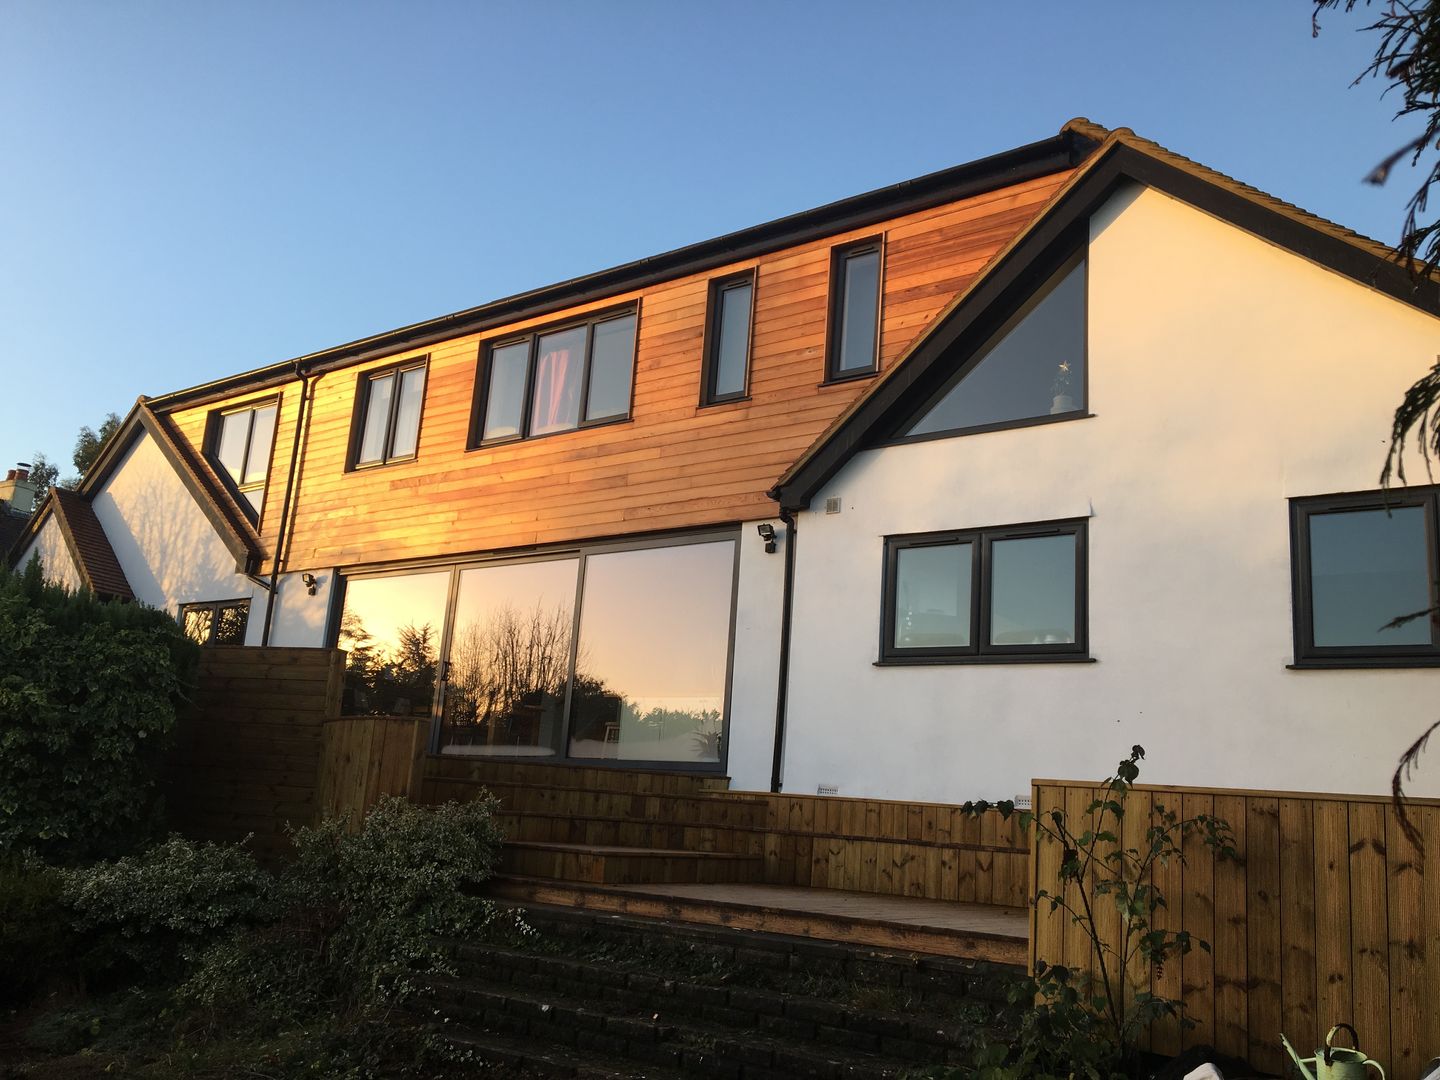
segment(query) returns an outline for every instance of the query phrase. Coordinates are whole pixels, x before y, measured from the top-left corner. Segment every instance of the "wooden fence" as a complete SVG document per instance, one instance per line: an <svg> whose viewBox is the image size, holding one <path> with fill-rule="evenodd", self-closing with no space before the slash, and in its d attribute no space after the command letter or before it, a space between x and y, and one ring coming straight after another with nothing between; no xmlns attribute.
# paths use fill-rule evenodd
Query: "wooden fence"
<svg viewBox="0 0 1440 1080"><path fill-rule="evenodd" d="M1416 1080L1425 1062L1440 1053L1440 800L1416 800L1411 816L1422 831L1424 855L1403 835L1387 799L1365 796L1141 786L1130 797L1121 840L1129 847L1141 840L1157 804L1189 817L1210 813L1231 823L1239 858L1217 860L1196 836L1185 842L1185 863L1171 862L1153 876L1168 901L1156 925L1189 932L1212 945L1153 971L1137 964L1125 974L1129 986L1181 1001L1195 1026L1185 1031L1175 1021L1156 1023L1147 1036L1154 1051L1166 1053L1205 1043L1276 1074L1285 1067L1277 1035L1282 1029L1297 1048L1315 1048L1331 1025L1344 1020L1357 1028L1364 1051L1384 1064L1392 1080ZM1095 972L1090 942L1063 911L1032 914L1031 957ZM1060 807L1073 817L1082 813L1096 790L1087 782L1035 780L1032 804L1042 813ZM1061 853L1056 844L1038 840L1031 858L1035 888L1057 892ZM1112 941L1120 929L1119 914L1110 908L1101 928Z"/></svg>
<svg viewBox="0 0 1440 1080"><path fill-rule="evenodd" d="M411 796L416 788L429 723L408 718L338 716L345 654L334 649L218 647L202 651L198 687L192 710L177 724L177 745L166 767L168 815L171 828L191 838L234 842L250 835L253 849L269 860L289 850L288 829L312 824L323 817L347 817L356 825L381 794Z"/></svg>

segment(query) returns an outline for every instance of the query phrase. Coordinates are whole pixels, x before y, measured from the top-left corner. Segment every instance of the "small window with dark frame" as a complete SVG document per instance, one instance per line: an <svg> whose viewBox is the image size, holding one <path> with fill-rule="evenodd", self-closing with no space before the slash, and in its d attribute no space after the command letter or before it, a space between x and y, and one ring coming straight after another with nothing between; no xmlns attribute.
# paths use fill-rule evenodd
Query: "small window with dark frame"
<svg viewBox="0 0 1440 1080"><path fill-rule="evenodd" d="M1030 525L887 537L886 541L881 661L948 662L1035 658L1084 659L1087 655L1085 521L1065 521Z"/></svg>
<svg viewBox="0 0 1440 1080"><path fill-rule="evenodd" d="M214 414L211 419L208 443L208 455L241 499L241 506L257 522L262 511L269 471L279 402L272 399L261 403L250 403L242 407Z"/></svg>
<svg viewBox="0 0 1440 1080"><path fill-rule="evenodd" d="M1295 499L1291 504L1296 663L1320 666L1407 666L1440 663L1440 548L1437 544L1437 513L1440 509L1440 489L1426 488L1341 496Z"/></svg>
<svg viewBox="0 0 1440 1080"><path fill-rule="evenodd" d="M470 445L476 446L563 432L629 418L635 359L637 311L605 312L576 323L538 329L524 335L497 340L486 348Z"/></svg>
<svg viewBox="0 0 1440 1080"><path fill-rule="evenodd" d="M427 372L427 361L423 359L363 375L358 389L361 399L357 415L353 467L365 467L412 459L416 456Z"/></svg>
<svg viewBox="0 0 1440 1080"><path fill-rule="evenodd" d="M223 645L244 645L248 622L250 605L249 599L185 604L180 607L179 621L186 636L202 646Z"/></svg>
<svg viewBox="0 0 1440 1080"><path fill-rule="evenodd" d="M827 345L826 381L835 381L871 374L878 370L878 361L883 247L881 239L876 238L836 248L832 254Z"/></svg>
<svg viewBox="0 0 1440 1080"><path fill-rule="evenodd" d="M755 286L755 270L711 281L709 292L701 405L708 405L743 399L748 395L748 386Z"/></svg>

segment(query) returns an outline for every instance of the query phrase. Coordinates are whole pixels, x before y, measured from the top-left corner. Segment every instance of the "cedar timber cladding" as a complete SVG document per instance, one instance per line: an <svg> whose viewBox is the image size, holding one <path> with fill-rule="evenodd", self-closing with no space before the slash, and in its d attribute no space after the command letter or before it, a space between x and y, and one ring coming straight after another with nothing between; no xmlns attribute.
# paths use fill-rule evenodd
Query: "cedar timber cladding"
<svg viewBox="0 0 1440 1080"><path fill-rule="evenodd" d="M297 570L486 551L773 517L776 506L765 494L783 472L867 386L869 379L823 386L831 248L878 233L885 242L880 358L885 370L1010 238L1035 216L1071 172L1065 170L941 205L534 318L325 373L317 381L297 483L298 494L283 569ZM632 420L489 448L467 449L478 370L486 343L519 331L626 304L639 307ZM358 380L369 370L428 355L429 370L416 460L378 468L346 471ZM699 403L708 282L753 267L756 277L750 397L703 408ZM300 384L284 384L273 459L260 530L267 553L274 549L299 404ZM275 394L273 390L173 412L173 424L196 448L202 445L209 412Z"/></svg>

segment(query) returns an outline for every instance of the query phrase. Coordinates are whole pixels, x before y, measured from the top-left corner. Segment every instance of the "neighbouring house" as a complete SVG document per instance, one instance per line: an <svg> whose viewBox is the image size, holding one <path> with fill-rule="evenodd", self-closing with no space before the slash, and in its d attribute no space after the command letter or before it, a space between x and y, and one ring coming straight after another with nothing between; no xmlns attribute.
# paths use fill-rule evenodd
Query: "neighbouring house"
<svg viewBox="0 0 1440 1080"><path fill-rule="evenodd" d="M1151 782L1378 793L1440 699L1440 623L1426 616L1387 630L1391 618L1431 607L1440 579L1440 488L1377 489L1393 408L1440 348L1440 293L1396 264L1391 250L1122 130L1074 120L1053 138L718 238L359 341L138 402L76 492L52 492L10 554L64 582L166 608L202 643L340 646L349 652L345 710L432 718L434 755L716 772L737 788L943 801L1028 794L1032 776L1101 776L1135 742L1147 747ZM1440 794L1432 769L1415 793Z"/></svg>
<svg viewBox="0 0 1440 1080"><path fill-rule="evenodd" d="M9 469L4 480L0 482L0 551L9 551L25 530L35 508L36 485L30 478L30 464L21 462L16 468Z"/></svg>

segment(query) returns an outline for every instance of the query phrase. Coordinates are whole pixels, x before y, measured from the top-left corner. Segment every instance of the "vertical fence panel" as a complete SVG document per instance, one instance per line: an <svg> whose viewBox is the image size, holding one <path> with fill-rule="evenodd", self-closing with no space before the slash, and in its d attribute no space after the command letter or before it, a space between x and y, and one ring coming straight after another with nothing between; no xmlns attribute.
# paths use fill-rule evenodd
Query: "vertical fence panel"
<svg viewBox="0 0 1440 1080"><path fill-rule="evenodd" d="M1152 971L1150 984L1160 996L1182 1000L1193 1028L1156 1024L1149 1043L1159 1053L1209 1042L1271 1073L1283 1070L1277 1035L1282 1029L1299 1048L1317 1046L1332 1023L1353 1023L1367 1053L1383 1063L1393 1080L1417 1080L1424 1064L1440 1053L1440 800L1414 800L1410 811L1424 838L1425 857L1402 835L1387 799L1369 796L1141 787L1131 794L1133 812L1169 804L1187 818L1210 813L1227 820L1235 831L1240 861L1216 859L1195 833L1184 842L1185 863L1156 868L1152 878L1169 903L1156 917L1156 928L1182 928L1212 944L1213 956L1197 949L1180 961L1178 981ZM1032 923L1032 961L1071 962L1088 951L1069 935L1081 935L1078 927L1058 927L1037 912ZM1095 785L1042 779L1032 785L1037 812L1061 807L1072 813L1088 804ZM1031 855L1035 888L1058 889L1059 853L1042 841ZM1134 822L1125 823L1127 841L1136 832Z"/></svg>

